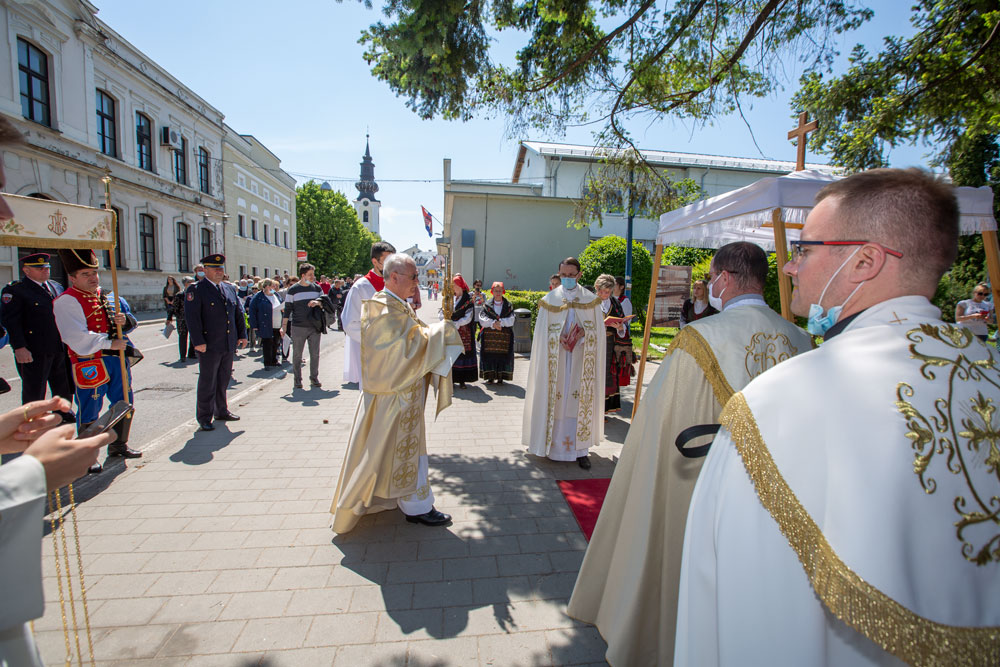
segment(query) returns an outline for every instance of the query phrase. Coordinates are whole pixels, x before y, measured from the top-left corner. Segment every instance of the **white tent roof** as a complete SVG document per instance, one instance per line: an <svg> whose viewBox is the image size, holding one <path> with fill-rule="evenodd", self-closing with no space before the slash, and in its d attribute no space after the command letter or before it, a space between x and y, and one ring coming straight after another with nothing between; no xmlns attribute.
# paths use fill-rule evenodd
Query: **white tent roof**
<svg viewBox="0 0 1000 667"><path fill-rule="evenodd" d="M770 226L773 209L781 207L788 242L799 239L800 228L814 204L816 194L825 185L841 177L814 170L804 170L777 177L766 177L748 186L701 201L667 213L660 217L657 244L712 248L716 248L735 241L751 241L772 252L775 248L773 230ZM993 215L993 192L986 186L978 188L960 187L955 189L959 201L961 234L965 235L997 230L997 225Z"/></svg>

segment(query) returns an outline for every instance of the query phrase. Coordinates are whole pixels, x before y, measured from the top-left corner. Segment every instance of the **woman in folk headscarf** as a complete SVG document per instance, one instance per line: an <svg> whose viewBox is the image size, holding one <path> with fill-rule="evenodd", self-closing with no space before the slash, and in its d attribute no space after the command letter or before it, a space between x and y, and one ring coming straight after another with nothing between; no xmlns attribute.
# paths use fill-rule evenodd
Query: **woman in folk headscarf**
<svg viewBox="0 0 1000 667"><path fill-rule="evenodd" d="M469 286L460 274L455 274L453 280L455 291L452 318L458 328L464 347L464 351L455 362L452 370L453 382L458 383L464 389L467 382L474 382L478 376L478 368L474 337L474 303L469 292Z"/></svg>
<svg viewBox="0 0 1000 667"><path fill-rule="evenodd" d="M486 380L488 384L496 383L502 385L505 380L512 380L514 363L513 328L515 318L512 305L504 296L505 290L503 283L498 281L491 286L492 299L484 303L479 316L481 348L480 369L480 378Z"/></svg>
<svg viewBox="0 0 1000 667"><path fill-rule="evenodd" d="M605 329L607 350L606 357L605 415L616 412L620 409L620 385L619 380L623 370L622 365L623 359L616 356L616 341L628 335L627 325L623 324L624 313L620 303L612 294L615 282L614 277L607 274L600 274L593 285L597 295L602 301L601 307L605 317Z"/></svg>

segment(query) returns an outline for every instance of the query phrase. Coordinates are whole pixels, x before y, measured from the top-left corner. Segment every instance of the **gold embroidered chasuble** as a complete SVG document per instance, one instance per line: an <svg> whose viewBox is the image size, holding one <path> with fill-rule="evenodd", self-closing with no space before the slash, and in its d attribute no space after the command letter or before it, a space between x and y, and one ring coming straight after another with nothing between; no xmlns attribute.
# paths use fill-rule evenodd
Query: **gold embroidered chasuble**
<svg viewBox="0 0 1000 667"><path fill-rule="evenodd" d="M716 315L693 322L679 332L646 389L626 439L567 610L570 616L596 625L608 644L606 659L613 665L671 665L683 536L690 497L704 458L684 458L673 445L679 432L693 425L717 423L723 405L732 394L764 371L811 347L810 336L768 308L761 298L748 297Z"/></svg>
<svg viewBox="0 0 1000 667"><path fill-rule="evenodd" d="M720 418L723 426L707 458L692 497L685 542L679 598L675 662L687 665L744 664L748 655L762 664L855 665L1000 665L1000 485L1000 355L963 328L940 321L940 313L925 297L909 296L889 300L863 311L837 336L754 380L728 402Z"/></svg>
<svg viewBox="0 0 1000 667"><path fill-rule="evenodd" d="M560 460L574 460L603 439L603 418L606 348L604 335L603 314L598 297L583 287L568 291L561 286L552 290L540 300L533 338L522 425L522 441L532 454ZM584 333L571 353L561 347L560 336L571 329L577 324Z"/></svg>
<svg viewBox="0 0 1000 667"><path fill-rule="evenodd" d="M361 350L363 389L357 408L346 454L331 508L334 533L349 532L365 513L395 508L398 499L422 492L416 487L418 458L426 453L424 410L428 387L433 385L437 394L437 414L450 405L452 392L449 366L462 350L461 338L450 321L429 325L422 323L405 303L383 291L363 303L361 319Z"/></svg>

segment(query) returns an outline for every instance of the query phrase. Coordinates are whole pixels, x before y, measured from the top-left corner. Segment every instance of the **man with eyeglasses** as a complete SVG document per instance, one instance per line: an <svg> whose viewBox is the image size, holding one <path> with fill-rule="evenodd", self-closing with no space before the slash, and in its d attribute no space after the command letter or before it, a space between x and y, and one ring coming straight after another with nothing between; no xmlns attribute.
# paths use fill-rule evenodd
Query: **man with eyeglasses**
<svg viewBox="0 0 1000 667"><path fill-rule="evenodd" d="M767 369L811 348L810 336L769 308L762 296L769 266L766 252L753 243L739 242L722 246L714 256L710 267L708 291L719 314L691 322L679 332L650 382L630 428L592 536L567 611L572 617L595 624L608 644L607 661L614 665L669 665L673 655L676 602L680 576L682 539L691 496L705 453L691 450L706 443L704 436L682 451L675 444L680 434L691 427L715 423L729 397Z"/></svg>
<svg viewBox="0 0 1000 667"><path fill-rule="evenodd" d="M981 340L986 341L989 333L987 323L995 323L994 306L992 302L986 301L989 291L988 286L984 283L975 286L972 299L962 300L957 303L955 313L955 321L962 324L969 329Z"/></svg>
<svg viewBox="0 0 1000 667"><path fill-rule="evenodd" d="M995 352L965 328L944 322L930 299L957 255L959 207L952 186L921 170L876 169L836 181L821 189L785 271L795 285L791 307L825 341L818 347L765 372L729 400L721 416L721 425L694 489L685 533L674 664L707 666L725 664L849 665L918 664L1000 664L1000 552L997 517L1000 492L1000 371Z"/></svg>
<svg viewBox="0 0 1000 667"><path fill-rule="evenodd" d="M352 531L363 515L399 507L408 522L431 526L448 525L452 517L435 509L433 492L428 482L428 464L424 419L428 387L433 386L437 394L436 414L451 404L451 366L463 350L462 340L452 321L444 321L429 325L420 321L407 301L418 287L418 273L413 258L401 253L393 253L380 260L381 277L385 279L384 288L365 301L360 318L362 393L331 508L334 532L340 534Z"/></svg>

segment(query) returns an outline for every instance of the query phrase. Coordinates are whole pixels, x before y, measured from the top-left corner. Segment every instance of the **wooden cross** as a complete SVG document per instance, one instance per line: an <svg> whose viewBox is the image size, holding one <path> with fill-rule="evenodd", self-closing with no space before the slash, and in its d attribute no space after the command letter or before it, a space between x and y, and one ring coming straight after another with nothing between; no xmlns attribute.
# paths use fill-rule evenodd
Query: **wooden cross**
<svg viewBox="0 0 1000 667"><path fill-rule="evenodd" d="M806 111L799 114L799 124L797 128L788 132L788 139L797 138L797 148L796 171L805 170L805 159L806 143L807 133L818 130L818 125L817 121L807 122L808 114Z"/></svg>

